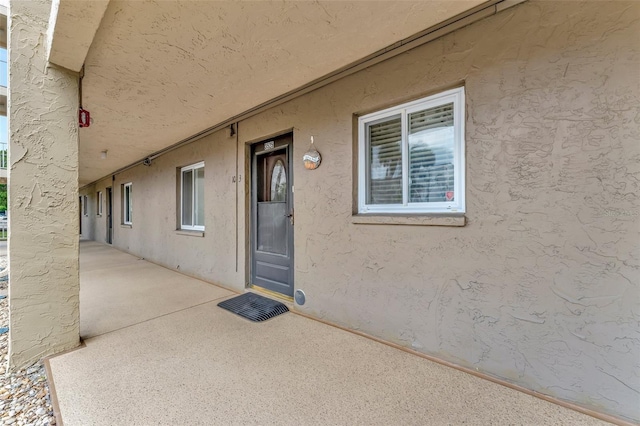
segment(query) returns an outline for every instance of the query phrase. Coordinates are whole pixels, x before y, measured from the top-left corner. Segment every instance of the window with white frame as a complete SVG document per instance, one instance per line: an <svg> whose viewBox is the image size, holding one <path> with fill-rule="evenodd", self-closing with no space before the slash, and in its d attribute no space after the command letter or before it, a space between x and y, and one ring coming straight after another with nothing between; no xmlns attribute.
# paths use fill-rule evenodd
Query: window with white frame
<svg viewBox="0 0 640 426"><path fill-rule="evenodd" d="M96 198L97 200L97 215L100 216L103 214L103 195L102 191L98 191L97 194Z"/></svg>
<svg viewBox="0 0 640 426"><path fill-rule="evenodd" d="M181 168L181 182L180 186L181 190L180 205L181 229L204 231L205 227L204 220L204 162L200 162L195 164Z"/></svg>
<svg viewBox="0 0 640 426"><path fill-rule="evenodd" d="M461 213L465 211L465 169L464 116L465 106L464 89L462 87L360 117L358 133L359 137L358 213Z"/></svg>
<svg viewBox="0 0 640 426"><path fill-rule="evenodd" d="M122 185L122 220L123 224L128 225L132 225L132 183L130 182Z"/></svg>

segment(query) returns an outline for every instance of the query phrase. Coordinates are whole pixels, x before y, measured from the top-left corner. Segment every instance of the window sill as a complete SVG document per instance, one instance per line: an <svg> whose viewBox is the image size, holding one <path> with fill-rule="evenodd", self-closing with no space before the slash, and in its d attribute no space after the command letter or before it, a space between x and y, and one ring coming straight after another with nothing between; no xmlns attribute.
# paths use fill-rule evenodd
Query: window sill
<svg viewBox="0 0 640 426"><path fill-rule="evenodd" d="M407 215L397 214L360 214L352 216L352 224L382 225L401 225L424 226L441 226L462 227L466 225L466 218L464 214L448 214L444 215L430 214L432 215L424 214Z"/></svg>
<svg viewBox="0 0 640 426"><path fill-rule="evenodd" d="M130 228L128 229L132 228L132 224L121 224L121 228Z"/></svg>
<svg viewBox="0 0 640 426"><path fill-rule="evenodd" d="M204 231L186 230L177 230L175 231L176 235L182 235L196 237L204 237Z"/></svg>

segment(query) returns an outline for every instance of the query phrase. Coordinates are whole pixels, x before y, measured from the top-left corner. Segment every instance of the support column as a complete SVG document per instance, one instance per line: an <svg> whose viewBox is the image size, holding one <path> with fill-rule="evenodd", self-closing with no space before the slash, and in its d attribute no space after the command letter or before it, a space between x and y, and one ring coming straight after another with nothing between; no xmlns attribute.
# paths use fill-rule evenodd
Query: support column
<svg viewBox="0 0 640 426"><path fill-rule="evenodd" d="M10 369L25 366L47 355L75 347L79 344L79 291L78 182L78 90L77 75L47 63L47 31L51 10L51 0L11 0L9 14L9 129L10 139L9 162L9 306L10 314L9 359Z"/></svg>

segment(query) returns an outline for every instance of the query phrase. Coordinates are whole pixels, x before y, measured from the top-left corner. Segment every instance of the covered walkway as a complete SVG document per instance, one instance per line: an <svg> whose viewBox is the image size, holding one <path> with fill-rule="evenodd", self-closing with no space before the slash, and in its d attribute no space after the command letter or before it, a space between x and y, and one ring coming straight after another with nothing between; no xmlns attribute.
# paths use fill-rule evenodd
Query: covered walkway
<svg viewBox="0 0 640 426"><path fill-rule="evenodd" d="M81 333L87 346L49 359L50 373L62 420L66 426L76 425L319 424L409 424L432 425L453 424L594 425L603 423L596 419L342 330L292 313L285 314L263 323L254 324L217 307L219 301L234 294L230 291L177 273L101 244L89 241L81 243L80 267L81 275Z"/></svg>

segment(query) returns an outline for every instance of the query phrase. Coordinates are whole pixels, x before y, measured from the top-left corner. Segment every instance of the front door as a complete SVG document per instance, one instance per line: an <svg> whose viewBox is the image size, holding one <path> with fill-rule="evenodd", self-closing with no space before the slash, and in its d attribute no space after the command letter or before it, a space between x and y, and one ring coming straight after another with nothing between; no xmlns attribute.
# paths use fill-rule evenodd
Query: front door
<svg viewBox="0 0 640 426"><path fill-rule="evenodd" d="M293 231L294 217L291 166L292 134L288 134L254 145L252 151L252 239L251 284L288 296L293 296L294 285L293 280Z"/></svg>
<svg viewBox="0 0 640 426"><path fill-rule="evenodd" d="M106 209L107 213L106 218L106 241L108 244L112 244L113 229L112 210L112 187L108 187L106 190L106 202L107 204Z"/></svg>

